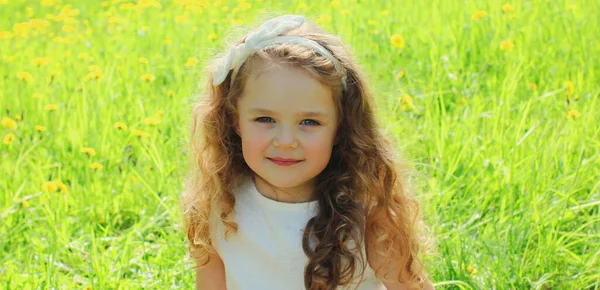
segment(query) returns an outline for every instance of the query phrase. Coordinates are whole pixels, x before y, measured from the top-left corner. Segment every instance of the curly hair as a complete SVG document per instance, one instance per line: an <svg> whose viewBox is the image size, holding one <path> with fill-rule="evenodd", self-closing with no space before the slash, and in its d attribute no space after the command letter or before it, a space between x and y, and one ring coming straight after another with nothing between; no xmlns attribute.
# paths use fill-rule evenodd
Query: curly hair
<svg viewBox="0 0 600 290"><path fill-rule="evenodd" d="M301 26L284 34L299 36L315 41L331 52L340 62L343 68L341 72L335 69L332 62L309 49L295 44L270 45L251 55L237 71L230 72L222 85L212 86L214 62L205 67L208 78L203 96L194 104L190 143L192 167L185 181L181 202L191 258L208 263L208 254L214 250L209 232L209 216L217 203L222 211L218 214L226 229L225 237L238 231L235 219L235 197L233 193L242 176L248 176L253 173L243 159L241 140L234 130L237 119L236 103L242 93L246 78L250 73L256 60L265 60L301 68L323 83L331 87L338 113L338 129L329 164L317 177L318 214L307 222L302 241L303 249L308 259L304 274L304 284L307 289L332 289L353 282L358 269L362 278L366 265L364 255L353 252L349 245L364 245L366 231L370 231L375 238L371 246L380 255L400 266L409 276L406 281L400 274L395 281L406 282L410 289L422 288L423 280L420 275L423 265L417 254L423 253L423 240L419 238L421 228L426 227L419 215L419 206L408 179L411 168L398 157L393 141L379 130L374 110L374 100L365 78L344 42L308 21ZM341 81L345 75L347 90L342 90ZM383 266L375 269L378 278ZM317 242L315 247L309 246L312 239ZM244 43L244 38L236 43Z"/></svg>

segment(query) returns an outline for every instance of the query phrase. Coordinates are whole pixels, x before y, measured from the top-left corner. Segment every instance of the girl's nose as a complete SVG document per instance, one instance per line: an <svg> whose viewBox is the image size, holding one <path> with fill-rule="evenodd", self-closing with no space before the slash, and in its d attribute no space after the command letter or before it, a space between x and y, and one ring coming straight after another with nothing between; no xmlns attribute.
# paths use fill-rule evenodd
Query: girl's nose
<svg viewBox="0 0 600 290"><path fill-rule="evenodd" d="M294 130L290 128L286 128L285 126L281 126L278 131L277 135L275 137L273 142L275 146L280 147L286 147L295 148L298 146L298 142L296 138Z"/></svg>

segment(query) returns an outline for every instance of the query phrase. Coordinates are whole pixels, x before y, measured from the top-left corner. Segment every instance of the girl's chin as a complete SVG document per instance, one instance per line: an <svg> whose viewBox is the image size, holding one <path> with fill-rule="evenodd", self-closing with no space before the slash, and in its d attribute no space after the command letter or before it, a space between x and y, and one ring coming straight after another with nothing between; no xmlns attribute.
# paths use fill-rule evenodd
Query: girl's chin
<svg viewBox="0 0 600 290"><path fill-rule="evenodd" d="M267 183L278 188L293 188L302 185L307 181L300 180L298 175L292 175L286 174L288 175L276 174L269 174L267 176L263 176L259 177Z"/></svg>

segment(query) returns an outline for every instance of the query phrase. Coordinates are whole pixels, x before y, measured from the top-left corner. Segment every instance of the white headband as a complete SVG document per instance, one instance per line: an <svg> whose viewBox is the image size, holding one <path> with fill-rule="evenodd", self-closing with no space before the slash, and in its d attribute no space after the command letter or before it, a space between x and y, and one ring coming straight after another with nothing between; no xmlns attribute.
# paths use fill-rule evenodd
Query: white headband
<svg viewBox="0 0 600 290"><path fill-rule="evenodd" d="M213 85L217 86L225 80L230 70L237 70L248 57L260 49L272 44L279 43L296 43L314 49L316 52L332 61L337 71L342 72L342 68L340 63L330 52L315 41L301 37L288 35L280 36L280 34L289 30L300 27L304 21L304 17L299 15L284 15L272 19L264 23L257 32L252 33L246 38L245 42L232 48L225 57L219 60L214 74ZM344 76L343 83L344 89L346 86Z"/></svg>

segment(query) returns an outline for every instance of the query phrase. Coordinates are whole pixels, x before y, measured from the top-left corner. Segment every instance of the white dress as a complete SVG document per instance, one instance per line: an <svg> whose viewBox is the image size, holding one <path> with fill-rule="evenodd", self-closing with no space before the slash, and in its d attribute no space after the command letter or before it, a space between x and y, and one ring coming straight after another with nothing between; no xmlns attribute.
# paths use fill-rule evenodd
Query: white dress
<svg viewBox="0 0 600 290"><path fill-rule="evenodd" d="M273 200L262 195L257 189L251 178L246 178L236 192L236 209L235 220L238 225L238 231L229 235L228 240L224 238L225 227L216 214L211 217L211 239L225 266L227 290L277 290L281 289L304 290L304 269L308 260L302 248L302 234L309 219L316 215L318 201L299 203L286 203ZM374 272L368 265L365 269L364 278L357 290L374 290L380 287L381 282L376 279ZM357 284L351 284L337 289L354 289ZM363 266L358 261L357 274ZM360 282L360 277L356 277L354 283ZM366 261L366 257L363 246L362 251ZM220 212L218 208L215 213Z"/></svg>

